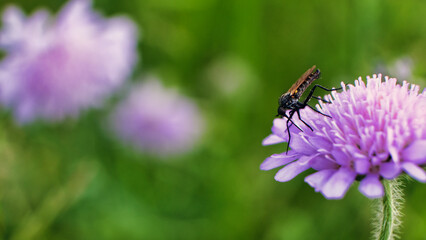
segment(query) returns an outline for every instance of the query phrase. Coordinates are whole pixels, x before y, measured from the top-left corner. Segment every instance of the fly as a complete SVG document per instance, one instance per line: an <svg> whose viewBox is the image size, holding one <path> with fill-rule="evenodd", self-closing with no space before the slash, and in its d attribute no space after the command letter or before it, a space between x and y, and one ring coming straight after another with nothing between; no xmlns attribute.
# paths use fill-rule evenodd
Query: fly
<svg viewBox="0 0 426 240"><path fill-rule="evenodd" d="M331 103L319 97L313 96L314 92L317 87L327 91L333 91L343 89L341 88L335 88L329 89L324 87L320 85L316 85L312 88L307 97L303 102L299 101L301 96L305 91L312 83L314 81L320 78L321 73L319 69L317 69L315 65L307 70L290 88L286 93L282 94L279 99L279 103L278 112L277 116L281 117L285 117L287 120L286 125L289 139L288 137L287 153L289 148L291 136L289 129L290 125L295 125L299 130L303 132L303 130L296 124L292 120L292 118L296 112L299 120L303 123L313 132L313 128L302 119L300 115L300 110L307 106L316 112L324 116L331 118L332 117L319 111L307 103L313 98L324 102ZM287 115L287 110L289 111Z"/></svg>

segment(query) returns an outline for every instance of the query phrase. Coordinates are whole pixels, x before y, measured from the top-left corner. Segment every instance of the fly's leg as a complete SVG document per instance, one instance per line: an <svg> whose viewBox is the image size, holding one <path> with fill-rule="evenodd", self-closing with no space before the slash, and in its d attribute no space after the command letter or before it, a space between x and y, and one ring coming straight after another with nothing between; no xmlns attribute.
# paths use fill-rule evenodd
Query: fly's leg
<svg viewBox="0 0 426 240"><path fill-rule="evenodd" d="M334 88L330 89L324 87L320 85L315 85L311 90L309 94L303 103L304 105L308 105L307 104L312 97L313 99L313 96L314 92L317 87L329 92L343 89L342 87L338 88Z"/></svg>
<svg viewBox="0 0 426 240"><path fill-rule="evenodd" d="M321 99L321 98L314 96L313 97L314 92L317 87L322 89L326 91L334 91L343 89L342 87L338 88L334 88L330 89L324 87L320 85L315 85L311 90L308 95L304 102L300 104L299 109L303 108L307 106L313 110L314 111L324 116L331 118L332 117L319 111L313 107L309 105L308 104L309 100L312 98L326 102L330 103L329 101Z"/></svg>
<svg viewBox="0 0 426 240"><path fill-rule="evenodd" d="M288 143L286 151L286 154L288 154L289 147L291 139L291 135L290 130L291 125L295 125L299 130L303 132L303 131L298 125L294 123L291 119L293 116L295 112L295 110L291 110L293 111L290 111L289 116L285 115L284 115L287 119L286 125L288 134ZM288 124L291 123L290 125Z"/></svg>
<svg viewBox="0 0 426 240"><path fill-rule="evenodd" d="M302 121L312 132L313 130L313 128L302 119L300 115L300 109L298 109L296 110L299 120Z"/></svg>
<svg viewBox="0 0 426 240"><path fill-rule="evenodd" d="M331 103L331 102L320 97L314 96L311 97L313 98L320 101L327 103Z"/></svg>
<svg viewBox="0 0 426 240"><path fill-rule="evenodd" d="M313 107L307 104L305 105L307 106L313 110L314 111L322 115L327 117L332 118L332 117L319 111Z"/></svg>

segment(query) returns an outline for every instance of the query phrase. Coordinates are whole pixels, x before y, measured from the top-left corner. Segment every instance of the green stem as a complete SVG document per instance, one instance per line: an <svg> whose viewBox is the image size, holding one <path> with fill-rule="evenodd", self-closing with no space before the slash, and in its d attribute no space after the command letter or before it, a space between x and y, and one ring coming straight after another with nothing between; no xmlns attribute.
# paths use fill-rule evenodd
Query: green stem
<svg viewBox="0 0 426 240"><path fill-rule="evenodd" d="M378 240L391 240L395 238L401 222L400 219L401 214L400 210L402 203L402 194L400 186L402 180L398 179L390 181L386 180L383 180L384 190L385 188L385 194L379 201L379 207L377 215L377 219L379 222L378 226L376 230L376 235Z"/></svg>

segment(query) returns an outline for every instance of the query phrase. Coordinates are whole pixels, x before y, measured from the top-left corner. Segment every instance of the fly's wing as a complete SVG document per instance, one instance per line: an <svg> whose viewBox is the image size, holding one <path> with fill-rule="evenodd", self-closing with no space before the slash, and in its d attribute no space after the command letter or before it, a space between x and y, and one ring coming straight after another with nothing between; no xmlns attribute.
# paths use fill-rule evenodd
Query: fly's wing
<svg viewBox="0 0 426 240"><path fill-rule="evenodd" d="M290 95L293 95L297 93L300 87L307 79L312 72L316 69L316 65L315 65L309 69L294 83L288 91L289 94L290 92Z"/></svg>

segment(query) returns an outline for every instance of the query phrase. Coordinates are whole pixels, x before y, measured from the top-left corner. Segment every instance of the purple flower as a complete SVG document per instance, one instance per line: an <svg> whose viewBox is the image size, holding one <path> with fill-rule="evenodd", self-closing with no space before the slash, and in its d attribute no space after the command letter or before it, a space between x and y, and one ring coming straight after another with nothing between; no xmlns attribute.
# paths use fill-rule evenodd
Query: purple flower
<svg viewBox="0 0 426 240"><path fill-rule="evenodd" d="M394 179L403 172L422 182L426 182L426 174L422 167L426 162L426 92L419 94L419 86L403 82L402 86L398 84L396 79L386 77L383 83L380 76L367 77L367 86L360 78L341 92L334 92L324 98L332 102L328 104L321 102L317 106L318 110L332 117L328 118L306 108L301 111L301 116L314 130L313 132L295 117L291 119L303 128L303 133L294 126L290 127L291 137L291 150L287 153L275 154L265 160L261 165L262 171L284 166L275 176L276 181L286 182L308 169L312 169L316 172L304 178L306 182L329 199L339 199L343 197L348 189L355 180L360 180L359 189L366 197L375 198L383 196L384 190L381 179ZM272 129L273 134L263 140L263 146L287 141L286 119L275 119Z"/></svg>
<svg viewBox="0 0 426 240"><path fill-rule="evenodd" d="M15 7L8 7L3 15L3 27L0 31L0 48L6 52L6 56L0 64L0 102L12 110L16 119L21 123L29 122L38 118L53 121L62 119L68 116L77 116L81 110L92 107L97 107L102 104L103 100L121 85L131 72L137 58L136 51L137 37L136 28L133 22L124 17L105 19L92 11L90 0L72 0L65 6L54 21L45 10L38 11L29 17L24 16L21 10Z"/></svg>
<svg viewBox="0 0 426 240"><path fill-rule="evenodd" d="M184 153L192 148L199 139L203 129L203 122L197 107L193 102L171 89L165 89L158 80L151 79L138 86L135 86L129 95L117 108L111 116L110 120L112 128L118 137L136 147L139 151L162 157Z"/></svg>

